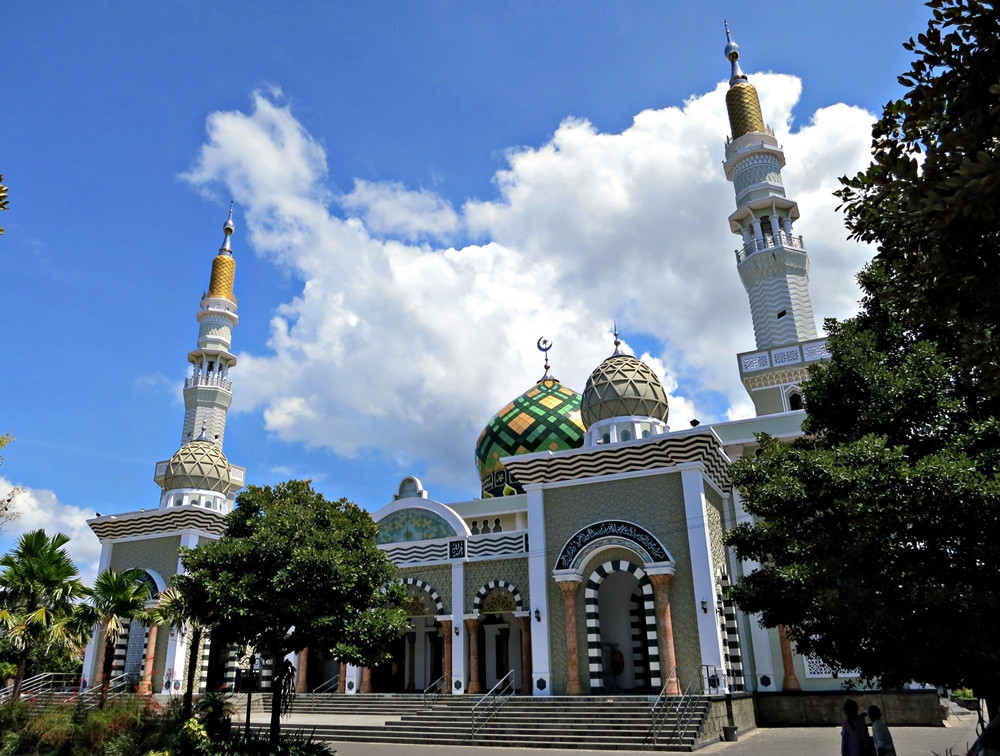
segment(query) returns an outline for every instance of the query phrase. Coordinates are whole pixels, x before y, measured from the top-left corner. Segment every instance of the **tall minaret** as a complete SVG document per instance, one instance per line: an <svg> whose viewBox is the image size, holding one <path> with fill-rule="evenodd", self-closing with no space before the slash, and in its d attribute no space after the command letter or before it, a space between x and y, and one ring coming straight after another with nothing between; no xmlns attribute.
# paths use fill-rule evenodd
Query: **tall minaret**
<svg viewBox="0 0 1000 756"><path fill-rule="evenodd" d="M196 315L199 325L197 348L187 354L193 370L184 385L185 414L180 448L170 460L157 463L154 480L162 488L160 508L193 505L224 513L231 509L235 492L243 486L245 470L229 463L222 451L227 414L232 402L232 385L228 371L238 360L231 352L232 332L238 321L236 300L233 291L236 264L231 250L231 238L234 228L232 206L224 227L224 242L213 262L208 291L203 294Z"/></svg>
<svg viewBox="0 0 1000 756"><path fill-rule="evenodd" d="M739 66L739 51L726 24L727 45L724 52L732 67L726 102L732 133L726 144L725 173L734 186L737 210L728 217L732 233L742 236L742 247L736 250L737 268L749 298L757 351L739 355L741 375L759 415L802 408L798 385L806 376L805 363L825 356L825 340L818 340L808 283L809 262L802 238L793 234L792 223L800 217L797 204L786 196L780 172L786 159L771 129L764 124L757 92Z"/></svg>
<svg viewBox="0 0 1000 756"><path fill-rule="evenodd" d="M224 241L213 261L208 291L203 294L197 314L199 329L197 348L187 355L192 367L192 374L185 382L184 392L185 412L181 443L189 441L203 433L221 448L223 443L227 413L232 401L232 384L228 377L229 369L237 364L237 357L230 352L233 328L238 324L237 305L233 290L236 263L231 250L231 236L234 230L231 205L228 221L224 224Z"/></svg>

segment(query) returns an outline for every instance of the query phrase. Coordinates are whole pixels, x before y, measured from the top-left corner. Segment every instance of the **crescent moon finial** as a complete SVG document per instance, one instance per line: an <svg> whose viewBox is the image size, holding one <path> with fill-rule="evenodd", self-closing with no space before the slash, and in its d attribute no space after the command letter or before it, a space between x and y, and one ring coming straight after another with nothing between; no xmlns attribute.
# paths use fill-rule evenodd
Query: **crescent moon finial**
<svg viewBox="0 0 1000 756"><path fill-rule="evenodd" d="M539 350L545 354L545 364L544 362L545 373L539 382L549 380L555 380L550 371L550 367L548 355L549 350L552 348L553 343L544 336L539 338L536 345Z"/></svg>

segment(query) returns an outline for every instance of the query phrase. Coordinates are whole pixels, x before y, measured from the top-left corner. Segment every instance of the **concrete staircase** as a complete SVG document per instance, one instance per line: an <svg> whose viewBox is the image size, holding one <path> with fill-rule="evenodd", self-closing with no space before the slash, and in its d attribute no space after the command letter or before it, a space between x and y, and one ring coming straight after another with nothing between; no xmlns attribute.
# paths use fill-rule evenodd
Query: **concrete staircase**
<svg viewBox="0 0 1000 756"><path fill-rule="evenodd" d="M298 731L324 741L516 747L611 750L691 751L697 745L710 707L709 699L697 697L690 701L685 712L676 712L679 697L670 702L655 745L650 735L652 698L644 696L512 697L472 736L473 711L479 696L442 696L425 703L419 695L388 695L298 694L295 699L292 715L283 726L284 732ZM263 694L261 703L266 711L270 704L269 695ZM375 723L379 717L386 717L382 724Z"/></svg>

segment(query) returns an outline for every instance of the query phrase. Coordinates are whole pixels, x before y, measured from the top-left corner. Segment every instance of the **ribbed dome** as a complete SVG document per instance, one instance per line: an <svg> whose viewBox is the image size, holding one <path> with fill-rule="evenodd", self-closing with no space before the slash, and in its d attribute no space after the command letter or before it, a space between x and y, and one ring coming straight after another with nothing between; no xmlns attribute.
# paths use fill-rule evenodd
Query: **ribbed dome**
<svg viewBox="0 0 1000 756"><path fill-rule="evenodd" d="M588 428L598 421L619 417L637 416L654 418L667 422L668 404L665 392L658 378L649 366L630 355L616 354L606 359L596 368L588 379L581 403L582 420Z"/></svg>
<svg viewBox="0 0 1000 756"><path fill-rule="evenodd" d="M172 456L167 465L163 482L164 490L191 489L209 490L228 495L231 485L228 460L216 444L207 440L193 440L186 443Z"/></svg>
<svg viewBox="0 0 1000 756"><path fill-rule="evenodd" d="M476 456L484 497L490 497L524 493L520 485L499 461L502 457L542 451L555 451L579 448L584 444L584 430L580 415L581 395L552 379L544 379L500 410L484 428L477 441Z"/></svg>

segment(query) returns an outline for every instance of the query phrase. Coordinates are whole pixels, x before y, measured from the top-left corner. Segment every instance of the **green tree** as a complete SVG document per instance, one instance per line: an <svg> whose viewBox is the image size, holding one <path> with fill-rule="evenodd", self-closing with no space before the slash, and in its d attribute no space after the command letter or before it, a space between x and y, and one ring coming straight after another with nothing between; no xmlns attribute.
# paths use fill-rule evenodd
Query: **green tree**
<svg viewBox="0 0 1000 756"><path fill-rule="evenodd" d="M99 645L97 666L100 670L101 686L98 708L103 709L107 701L113 664L115 647L127 620L146 622L151 621L146 612L146 605L150 598L149 586L141 580L143 572L138 569L122 572L106 569L97 576L93 588L88 592L90 625L99 625L99 638L104 643Z"/></svg>
<svg viewBox="0 0 1000 756"><path fill-rule="evenodd" d="M3 183L3 175L0 173L0 211L5 211L9 209L9 205L7 197L8 195L8 188ZM3 235L4 229L0 226L0 235Z"/></svg>
<svg viewBox="0 0 1000 756"><path fill-rule="evenodd" d="M150 614L153 622L170 627L187 628L189 641L189 651L185 675L185 688L182 707L182 720L191 719L193 708L193 693L198 660L198 651L206 627L193 610L193 606L204 606L206 602L200 584L187 583L185 587L186 593L176 586L172 586L161 593L157 607Z"/></svg>
<svg viewBox="0 0 1000 756"><path fill-rule="evenodd" d="M78 615L75 602L86 593L75 566L64 547L69 540L68 536L59 533L49 538L42 529L21 535L14 549L0 558L0 626L5 630L8 644L14 649L17 668L11 699L18 701L28 661L32 653L43 646L73 641L79 631Z"/></svg>
<svg viewBox="0 0 1000 756"><path fill-rule="evenodd" d="M401 585L391 582L396 569L375 543L376 527L369 514L344 498L332 503L313 490L308 481L291 481L271 487L250 486L237 497L237 506L227 519L225 532L220 539L181 553L186 572L177 581L183 594L195 583L204 602L194 610L204 621L235 642L248 645L280 667L284 656L308 648L330 652L336 660L370 666L387 658L387 645L406 630L406 615L400 608L405 598ZM273 686L270 731L271 745L278 743L282 694L280 686Z"/></svg>
<svg viewBox="0 0 1000 756"><path fill-rule="evenodd" d="M0 527L3 523L17 518L19 514L12 509L14 499L21 491L19 487L14 487L0 498ZM14 437L9 434L0 434L0 449L2 449L14 440ZM0 455L0 465L3 464L4 458ZM3 176L0 176L1 181Z"/></svg>
<svg viewBox="0 0 1000 756"><path fill-rule="evenodd" d="M1000 51L1000 14L990 5L969 0L933 0L928 31L905 45L916 53L911 70L899 80L910 89L902 100L889 103L873 130L873 166L842 183L848 227L854 237L878 244L877 254L859 277L864 295L859 315L845 322L827 322L829 359L813 368L804 387L806 436L787 446L763 436L759 456L738 461L731 476L755 522L740 525L726 537L739 557L761 563L732 590L742 610L760 613L764 626L784 625L802 653L815 653L834 667L858 669L888 686L913 679L954 687L971 686L996 715L1000 685L1000 653L993 640L1000 603L995 583L1000 561L1000 348L996 335L1000 306L994 294L1000 279Z"/></svg>

